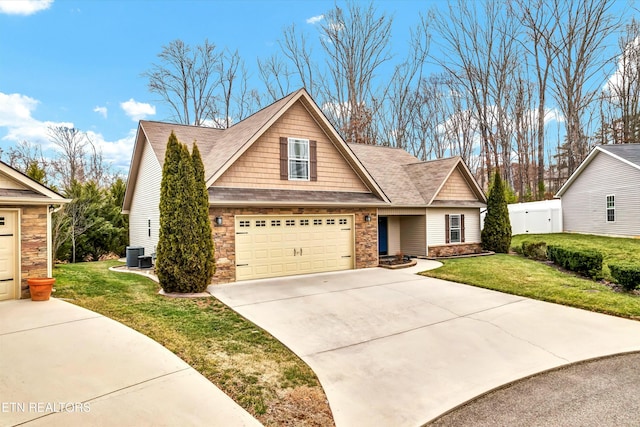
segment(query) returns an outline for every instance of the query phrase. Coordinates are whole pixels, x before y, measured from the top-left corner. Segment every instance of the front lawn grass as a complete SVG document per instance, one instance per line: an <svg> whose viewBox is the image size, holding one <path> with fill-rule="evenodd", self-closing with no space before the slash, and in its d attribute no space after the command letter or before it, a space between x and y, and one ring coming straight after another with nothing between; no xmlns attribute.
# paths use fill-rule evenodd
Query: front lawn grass
<svg viewBox="0 0 640 427"><path fill-rule="evenodd" d="M121 264L115 261L60 265L55 268L56 290L54 296L91 310L118 321L148 336L172 351L205 376L265 425L285 425L296 419L296 425L333 425L331 413L323 391L313 371L300 359L273 337L236 313L214 298L172 299L158 295L159 285L144 276L108 271L109 267Z"/></svg>
<svg viewBox="0 0 640 427"><path fill-rule="evenodd" d="M497 254L490 256L444 260L444 265L440 268L420 273L423 275L476 286L531 298L633 319L640 319L640 297L631 294L615 292L605 285L562 272L551 266L516 255Z"/></svg>

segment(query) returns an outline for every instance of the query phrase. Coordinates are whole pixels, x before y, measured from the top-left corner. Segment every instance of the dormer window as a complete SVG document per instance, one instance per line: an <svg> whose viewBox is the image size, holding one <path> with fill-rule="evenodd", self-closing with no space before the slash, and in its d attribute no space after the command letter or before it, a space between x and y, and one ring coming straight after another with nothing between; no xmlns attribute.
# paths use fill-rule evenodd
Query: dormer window
<svg viewBox="0 0 640 427"><path fill-rule="evenodd" d="M288 176L289 180L301 180L308 181L310 177L309 172L310 171L309 140L305 139L288 138Z"/></svg>

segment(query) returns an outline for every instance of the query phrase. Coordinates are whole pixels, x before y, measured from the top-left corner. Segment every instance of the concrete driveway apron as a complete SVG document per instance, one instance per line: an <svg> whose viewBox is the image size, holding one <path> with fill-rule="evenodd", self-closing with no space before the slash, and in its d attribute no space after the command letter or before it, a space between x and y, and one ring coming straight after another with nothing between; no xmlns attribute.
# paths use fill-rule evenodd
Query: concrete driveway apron
<svg viewBox="0 0 640 427"><path fill-rule="evenodd" d="M314 370L323 386L338 426L416 426L427 422L448 410L491 389L534 373L581 360L627 351L640 350L640 322L628 320L441 280L419 276L414 273L439 266L434 261L420 261L416 267L404 270L370 269L254 281L208 287L209 292L250 320L268 331L303 359Z"/></svg>

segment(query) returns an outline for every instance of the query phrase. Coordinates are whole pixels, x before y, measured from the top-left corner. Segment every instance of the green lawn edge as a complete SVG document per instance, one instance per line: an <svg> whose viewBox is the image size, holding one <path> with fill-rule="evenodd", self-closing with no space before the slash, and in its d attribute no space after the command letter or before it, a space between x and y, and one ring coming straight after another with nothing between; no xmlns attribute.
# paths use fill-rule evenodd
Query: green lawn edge
<svg viewBox="0 0 640 427"><path fill-rule="evenodd" d="M560 271L552 266L517 255L507 254L496 254L490 256L470 258L443 260L443 266L437 269L421 272L421 275L465 284L544 301L636 320L640 320L640 297L632 294L615 292L603 284Z"/></svg>

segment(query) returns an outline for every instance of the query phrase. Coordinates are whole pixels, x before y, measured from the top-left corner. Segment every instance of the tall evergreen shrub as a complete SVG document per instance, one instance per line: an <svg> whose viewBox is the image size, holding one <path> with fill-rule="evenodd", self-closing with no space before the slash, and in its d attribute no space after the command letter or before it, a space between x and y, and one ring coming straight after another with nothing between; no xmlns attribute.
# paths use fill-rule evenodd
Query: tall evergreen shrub
<svg viewBox="0 0 640 427"><path fill-rule="evenodd" d="M496 170L492 187L489 191L487 203L487 213L485 217L483 229L481 235L482 246L484 250L493 251L497 253L507 253L509 249L511 241L512 233L507 203L505 196L504 185L498 170Z"/></svg>
<svg viewBox="0 0 640 427"><path fill-rule="evenodd" d="M194 163L186 145L180 143L172 131L167 145L161 185L160 212L160 231L157 249L156 273L163 289L167 292L177 292L186 293L203 291L209 283L203 281L202 270L207 271L206 261L204 267L200 252L201 234L203 230L199 220L203 210L199 205L203 200L196 184ZM209 230L208 236L212 237Z"/></svg>
<svg viewBox="0 0 640 427"><path fill-rule="evenodd" d="M199 258L198 267L194 272L194 278L203 290L210 284L212 276L215 272L214 248L210 218L209 217L209 203L208 190L206 184L204 172L204 167L198 147L194 141L191 155L194 170L196 206L197 210L196 218L198 254Z"/></svg>

